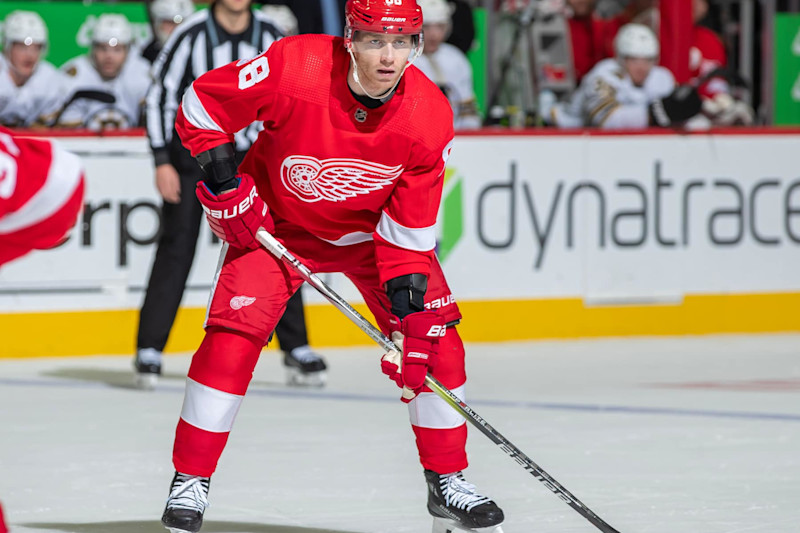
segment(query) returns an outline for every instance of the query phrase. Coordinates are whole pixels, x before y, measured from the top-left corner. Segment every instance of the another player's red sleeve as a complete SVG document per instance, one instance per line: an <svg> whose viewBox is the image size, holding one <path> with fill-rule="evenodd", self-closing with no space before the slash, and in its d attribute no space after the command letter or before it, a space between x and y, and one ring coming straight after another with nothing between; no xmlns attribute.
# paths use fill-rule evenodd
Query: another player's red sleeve
<svg viewBox="0 0 800 533"><path fill-rule="evenodd" d="M0 507L0 533L8 533L8 532L3 516L3 512L1 504Z"/></svg>
<svg viewBox="0 0 800 533"><path fill-rule="evenodd" d="M711 30L701 26L694 26L693 39L690 57L690 65L692 78L697 79L708 75L715 70L727 66L727 58L724 45L718 35ZM716 94L729 92L730 88L728 82L722 77L712 77L701 84L697 89L704 98L712 98Z"/></svg>
<svg viewBox="0 0 800 533"><path fill-rule="evenodd" d="M452 141L435 153L419 146L418 152L424 151L426 155L421 159L415 160L416 165L406 169L400 178L388 203L384 209L374 235L377 265L382 283L399 276L415 273L429 275L436 242L436 232L435 227L442 191L444 171Z"/></svg>
<svg viewBox="0 0 800 533"><path fill-rule="evenodd" d="M274 121L282 108L275 103L279 98L276 89L279 83L282 58L280 53L281 45L279 40L266 52L250 60L237 62L209 71L195 80L185 93L176 118L176 129L184 146L190 150L193 156L222 144L233 141L233 134L257 120Z"/></svg>
<svg viewBox="0 0 800 533"><path fill-rule="evenodd" d="M66 151L53 141L36 138L14 137L6 130L0 129L0 266L35 249L46 249L60 244L75 224L83 204L84 176L82 163L78 157Z"/></svg>

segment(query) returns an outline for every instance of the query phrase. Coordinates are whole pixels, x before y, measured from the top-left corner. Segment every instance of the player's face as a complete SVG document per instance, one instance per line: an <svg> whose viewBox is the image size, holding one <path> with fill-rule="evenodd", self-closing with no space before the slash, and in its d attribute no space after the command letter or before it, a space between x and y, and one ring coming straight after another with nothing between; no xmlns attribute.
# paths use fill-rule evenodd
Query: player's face
<svg viewBox="0 0 800 533"><path fill-rule="evenodd" d="M624 65L625 69L635 86L642 86L649 74L655 64L655 60L647 58L624 58Z"/></svg>
<svg viewBox="0 0 800 533"><path fill-rule="evenodd" d="M391 89L398 81L403 71L414 46L414 42L411 35L390 34L359 32L355 34L353 41L353 50L356 60L360 82L369 94L382 94Z"/></svg>
<svg viewBox="0 0 800 533"><path fill-rule="evenodd" d="M9 61L21 77L26 78L31 76L42 54L43 46L40 44L35 44L27 45L20 42L12 43L8 55Z"/></svg>
<svg viewBox="0 0 800 533"><path fill-rule="evenodd" d="M106 44L94 44L92 48L92 53L96 67L100 75L105 79L115 79L119 74L127 57L128 50L126 46L121 45L113 46Z"/></svg>
<svg viewBox="0 0 800 533"><path fill-rule="evenodd" d="M439 47L447 38L448 26L446 23L437 23L433 24L423 24L424 42L424 47L423 52L426 54L431 54L437 51Z"/></svg>

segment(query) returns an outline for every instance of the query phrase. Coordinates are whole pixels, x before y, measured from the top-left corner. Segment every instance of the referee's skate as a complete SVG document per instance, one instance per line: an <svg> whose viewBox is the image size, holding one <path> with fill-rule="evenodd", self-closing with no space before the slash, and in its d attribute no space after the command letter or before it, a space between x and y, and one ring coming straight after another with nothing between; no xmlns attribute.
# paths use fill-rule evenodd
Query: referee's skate
<svg viewBox="0 0 800 533"><path fill-rule="evenodd" d="M327 380L327 366L323 358L308 346L302 346L284 353L283 365L285 369L287 384L293 386L301 386L320 387L324 386Z"/></svg>

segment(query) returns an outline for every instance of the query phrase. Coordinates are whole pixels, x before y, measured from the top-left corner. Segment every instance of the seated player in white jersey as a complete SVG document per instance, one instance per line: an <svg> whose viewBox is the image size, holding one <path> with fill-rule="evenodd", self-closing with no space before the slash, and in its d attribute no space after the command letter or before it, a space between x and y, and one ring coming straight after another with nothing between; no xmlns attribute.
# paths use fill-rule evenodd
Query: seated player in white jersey
<svg viewBox="0 0 800 533"><path fill-rule="evenodd" d="M298 20L290 8L286 5L276 5L266 4L260 7L260 11L269 18L272 23L286 36L290 36L299 34Z"/></svg>
<svg viewBox="0 0 800 533"><path fill-rule="evenodd" d="M445 42L452 30L452 8L446 0L417 0L423 12L425 44L422 54L413 64L425 73L446 95L453 109L455 129L472 129L481 127L481 119L478 113L473 86L472 67L463 52L455 46Z"/></svg>
<svg viewBox="0 0 800 533"><path fill-rule="evenodd" d="M43 20L36 12L16 10L8 14L3 22L3 56L0 62L0 125L20 128L43 127L51 125L63 102L65 78L53 65L43 59L47 52L48 40L48 30Z"/></svg>
<svg viewBox="0 0 800 533"><path fill-rule="evenodd" d="M90 52L72 59L61 67L69 79L66 101L56 123L57 127L72 128L85 128L97 131L112 129L122 129L140 126L142 122L145 96L150 83L149 64L138 54L130 52L133 34L130 23L122 14L101 14L92 30L92 42Z"/></svg>
<svg viewBox="0 0 800 533"><path fill-rule="evenodd" d="M587 127L600 127L606 129L635 129L651 127L679 127L700 111L701 101L696 89L689 86L675 87L674 77L669 70L656 64L660 51L659 41L651 29L641 24L627 24L620 29L614 41L615 57L600 61L583 79L580 86L569 102L556 104L549 109L542 109L542 117L547 122L562 128Z"/></svg>

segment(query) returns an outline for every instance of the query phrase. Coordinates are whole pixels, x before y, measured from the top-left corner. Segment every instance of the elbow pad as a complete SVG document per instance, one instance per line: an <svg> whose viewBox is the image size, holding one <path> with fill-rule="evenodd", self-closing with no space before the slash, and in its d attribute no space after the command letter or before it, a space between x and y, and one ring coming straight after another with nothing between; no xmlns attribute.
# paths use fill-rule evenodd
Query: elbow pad
<svg viewBox="0 0 800 533"><path fill-rule="evenodd" d="M209 190L215 195L218 195L221 190L234 189L238 187L238 183L236 176L238 171L233 146L231 143L225 143L197 155L196 159L200 165L205 175L204 181Z"/></svg>
<svg viewBox="0 0 800 533"><path fill-rule="evenodd" d="M387 281L385 286L387 295L391 303L391 313L402 320L407 315L424 310L424 298L427 288L427 277L422 274L411 274L400 276Z"/></svg>

